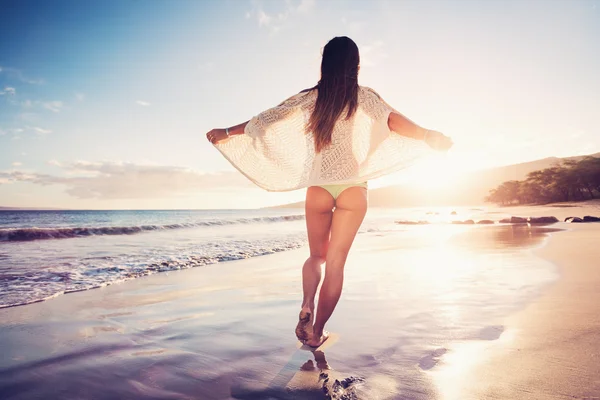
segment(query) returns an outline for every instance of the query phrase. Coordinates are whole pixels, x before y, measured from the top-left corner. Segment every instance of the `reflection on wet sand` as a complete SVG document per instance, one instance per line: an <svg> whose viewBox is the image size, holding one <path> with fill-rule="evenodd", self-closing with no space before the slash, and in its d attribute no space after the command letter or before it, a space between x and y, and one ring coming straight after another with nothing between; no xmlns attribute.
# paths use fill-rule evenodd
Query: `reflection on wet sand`
<svg viewBox="0 0 600 400"><path fill-rule="evenodd" d="M515 224L509 225L483 227L476 227L477 231L472 234L460 235L455 236L451 241L452 244L460 248L467 247L473 250L485 250L504 249L509 250L517 248L534 247L542 243L544 239L549 233L561 231L562 229L538 226L534 226L527 224Z"/></svg>
<svg viewBox="0 0 600 400"><path fill-rule="evenodd" d="M334 371L327 361L324 351L311 349L298 343L298 350L290 358L265 388L236 387L232 392L236 399L270 399L274 398L281 399L321 399L328 393L333 393L333 385L337 394L345 393L337 387L341 387L349 394L351 389L347 383L344 389L339 374ZM307 353L311 355L306 360ZM338 384L334 385L337 379ZM339 398L331 396L329 398Z"/></svg>
<svg viewBox="0 0 600 400"><path fill-rule="evenodd" d="M317 369L321 371L326 370L330 370L331 368L327 362L324 352L320 351L315 351L313 352L315 363L310 359L299 368L303 371L313 371L317 370Z"/></svg>

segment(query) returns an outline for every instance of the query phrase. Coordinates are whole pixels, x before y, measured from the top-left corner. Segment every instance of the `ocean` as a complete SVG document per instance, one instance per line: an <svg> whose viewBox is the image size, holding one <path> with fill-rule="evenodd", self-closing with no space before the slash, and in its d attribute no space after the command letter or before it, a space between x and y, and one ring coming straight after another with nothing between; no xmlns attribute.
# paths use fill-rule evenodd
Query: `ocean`
<svg viewBox="0 0 600 400"><path fill-rule="evenodd" d="M226 268L229 261L261 256L298 248L307 244L303 209L262 209L258 210L154 210L132 211L0 211L0 308L27 304L78 291L96 288L156 273L220 264L220 268ZM479 208L437 209L412 208L408 209L370 209L358 235L391 235L400 232L423 232L424 226L397 225L397 220L424 221L446 227L452 219L483 219L493 214L496 220L505 215ZM452 225L449 229L465 229Z"/></svg>

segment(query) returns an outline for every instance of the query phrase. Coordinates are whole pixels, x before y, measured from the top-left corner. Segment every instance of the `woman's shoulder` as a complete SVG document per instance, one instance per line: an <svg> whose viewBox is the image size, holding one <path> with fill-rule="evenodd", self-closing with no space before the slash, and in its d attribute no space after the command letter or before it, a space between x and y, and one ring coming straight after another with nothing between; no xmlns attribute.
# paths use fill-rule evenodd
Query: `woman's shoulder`
<svg viewBox="0 0 600 400"><path fill-rule="evenodd" d="M359 86L360 92L361 93L367 95L368 95L371 97L376 97L376 98L381 100L381 96L373 89L369 87L365 86Z"/></svg>
<svg viewBox="0 0 600 400"><path fill-rule="evenodd" d="M313 90L316 94L318 86L318 85L302 90L297 94L301 94L304 93L313 92Z"/></svg>
<svg viewBox="0 0 600 400"><path fill-rule="evenodd" d="M376 91L369 87L364 86L360 86L359 94L358 99L359 107L369 115L373 118L387 117L390 111L393 110L382 98Z"/></svg>
<svg viewBox="0 0 600 400"><path fill-rule="evenodd" d="M316 97L316 93L310 89L306 89L291 96L280 103L279 103L277 107L286 106L296 106L301 105L310 101L312 96Z"/></svg>

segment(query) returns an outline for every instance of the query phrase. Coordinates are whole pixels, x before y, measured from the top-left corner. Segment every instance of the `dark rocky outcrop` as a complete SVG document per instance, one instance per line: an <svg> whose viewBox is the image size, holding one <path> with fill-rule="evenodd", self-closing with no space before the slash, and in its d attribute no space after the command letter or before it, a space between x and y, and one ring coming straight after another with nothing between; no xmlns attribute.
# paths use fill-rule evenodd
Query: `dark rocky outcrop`
<svg viewBox="0 0 600 400"><path fill-rule="evenodd" d="M478 224L494 224L494 221L490 220L481 220L476 223Z"/></svg>
<svg viewBox="0 0 600 400"><path fill-rule="evenodd" d="M569 217L565 219L565 222L572 223L583 223L596 222L600 222L600 217L590 216L584 216L583 219L578 217Z"/></svg>
<svg viewBox="0 0 600 400"><path fill-rule="evenodd" d="M476 223L472 220L466 220L464 221L452 221L452 224L468 224L468 225Z"/></svg>
<svg viewBox="0 0 600 400"><path fill-rule="evenodd" d="M584 220L578 217L567 217L564 222L573 223L580 223Z"/></svg>
<svg viewBox="0 0 600 400"><path fill-rule="evenodd" d="M584 222L600 222L600 218L599 217L591 216L584 216L583 221Z"/></svg>
<svg viewBox="0 0 600 400"><path fill-rule="evenodd" d="M528 222L527 218L519 217L512 216L510 220L510 223L517 224L523 223L527 223Z"/></svg>
<svg viewBox="0 0 600 400"><path fill-rule="evenodd" d="M500 220L500 223L509 223L514 224L527 223L528 221L528 219L527 218L519 217L512 216L511 218L507 218Z"/></svg>
<svg viewBox="0 0 600 400"><path fill-rule="evenodd" d="M559 222L559 221L556 217L552 216L545 216L543 217L531 217L528 221L532 224L549 224Z"/></svg>
<svg viewBox="0 0 600 400"><path fill-rule="evenodd" d="M510 218L505 218L498 221L501 223L520 224L524 224L528 223L533 224L549 224L559 222L557 218L553 216L533 217L525 218L527 217L519 217L513 216Z"/></svg>

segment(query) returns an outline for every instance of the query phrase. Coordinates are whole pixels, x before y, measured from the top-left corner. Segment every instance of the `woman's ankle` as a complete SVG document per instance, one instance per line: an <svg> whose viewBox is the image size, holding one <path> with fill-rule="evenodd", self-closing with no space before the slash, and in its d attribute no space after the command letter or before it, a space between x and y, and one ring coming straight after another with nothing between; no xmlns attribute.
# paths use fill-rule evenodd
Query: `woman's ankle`
<svg viewBox="0 0 600 400"><path fill-rule="evenodd" d="M323 335L324 329L322 328L318 329L317 327L313 326L313 338L319 338Z"/></svg>

